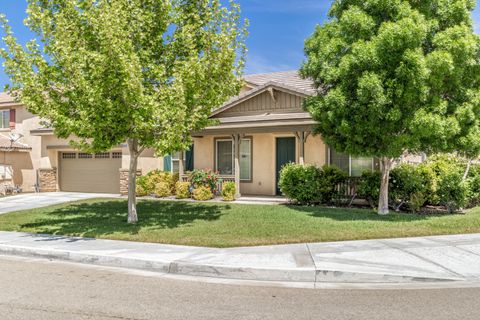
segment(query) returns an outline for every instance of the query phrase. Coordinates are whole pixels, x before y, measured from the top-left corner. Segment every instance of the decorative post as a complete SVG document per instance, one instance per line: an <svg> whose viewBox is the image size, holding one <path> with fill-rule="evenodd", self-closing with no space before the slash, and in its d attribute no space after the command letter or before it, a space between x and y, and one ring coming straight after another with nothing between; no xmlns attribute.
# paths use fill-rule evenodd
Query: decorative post
<svg viewBox="0 0 480 320"><path fill-rule="evenodd" d="M184 151L182 151L180 152L179 161L179 173L180 181L182 181L182 177L184 174L185 163L184 160Z"/></svg>
<svg viewBox="0 0 480 320"><path fill-rule="evenodd" d="M241 139L240 134L234 134L232 135L234 147L234 171L235 179L236 193L235 198L237 198L241 197L240 186L240 147Z"/></svg>
<svg viewBox="0 0 480 320"><path fill-rule="evenodd" d="M310 133L311 132L307 132L301 131L303 132L296 132L295 134L300 143L299 148L300 148L299 153L299 163L302 165L306 164L305 163L305 143Z"/></svg>

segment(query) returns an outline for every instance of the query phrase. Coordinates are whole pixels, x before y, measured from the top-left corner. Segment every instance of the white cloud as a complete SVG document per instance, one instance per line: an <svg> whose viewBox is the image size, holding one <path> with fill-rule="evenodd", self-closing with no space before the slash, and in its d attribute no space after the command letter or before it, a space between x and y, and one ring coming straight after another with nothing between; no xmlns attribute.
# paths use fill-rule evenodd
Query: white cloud
<svg viewBox="0 0 480 320"><path fill-rule="evenodd" d="M284 71L295 70L299 68L299 66L296 62L298 61L292 61L292 63L279 63L275 60L271 60L262 56L254 54L248 54L246 64L245 74L269 73L271 72Z"/></svg>

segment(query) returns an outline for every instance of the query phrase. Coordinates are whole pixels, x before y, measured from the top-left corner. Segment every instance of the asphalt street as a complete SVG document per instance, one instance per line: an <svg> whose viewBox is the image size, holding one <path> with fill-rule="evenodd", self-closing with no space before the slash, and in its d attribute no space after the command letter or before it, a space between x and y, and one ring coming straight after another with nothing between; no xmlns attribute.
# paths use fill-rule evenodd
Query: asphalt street
<svg viewBox="0 0 480 320"><path fill-rule="evenodd" d="M246 319L324 319L333 320L354 319L383 320L387 319L424 320L480 319L480 288L401 289L298 289L273 286L219 284L199 281L190 281L166 278L161 276L132 271L44 260L7 257L0 257L0 320L27 319L76 319Z"/></svg>

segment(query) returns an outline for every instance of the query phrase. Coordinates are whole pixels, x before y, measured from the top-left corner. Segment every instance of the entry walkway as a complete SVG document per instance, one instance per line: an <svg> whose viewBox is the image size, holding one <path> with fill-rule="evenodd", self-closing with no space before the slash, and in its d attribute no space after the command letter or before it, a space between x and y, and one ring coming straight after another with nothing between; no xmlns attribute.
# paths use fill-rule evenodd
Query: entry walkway
<svg viewBox="0 0 480 320"><path fill-rule="evenodd" d="M8 232L0 232L0 254L64 260L90 264L143 270L169 274L240 280L247 280L307 283L312 286L323 283L391 283L427 282L480 282L480 234L377 240L355 241L324 243L234 248L221 249L93 239Z"/></svg>
<svg viewBox="0 0 480 320"><path fill-rule="evenodd" d="M53 192L49 193L27 193L0 198L0 214L3 214L16 211L32 209L65 203L73 201L97 198L110 198L119 197L119 195L111 194L85 193L65 192Z"/></svg>

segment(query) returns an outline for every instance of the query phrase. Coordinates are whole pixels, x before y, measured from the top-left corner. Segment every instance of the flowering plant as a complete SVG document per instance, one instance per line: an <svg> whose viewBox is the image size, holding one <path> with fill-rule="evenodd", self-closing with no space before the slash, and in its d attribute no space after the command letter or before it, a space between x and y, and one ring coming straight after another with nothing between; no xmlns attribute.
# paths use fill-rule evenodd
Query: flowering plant
<svg viewBox="0 0 480 320"><path fill-rule="evenodd" d="M209 169L205 170L194 170L190 175L189 179L194 189L204 186L209 187L215 195L218 191L218 185L221 180L218 172L215 172Z"/></svg>

